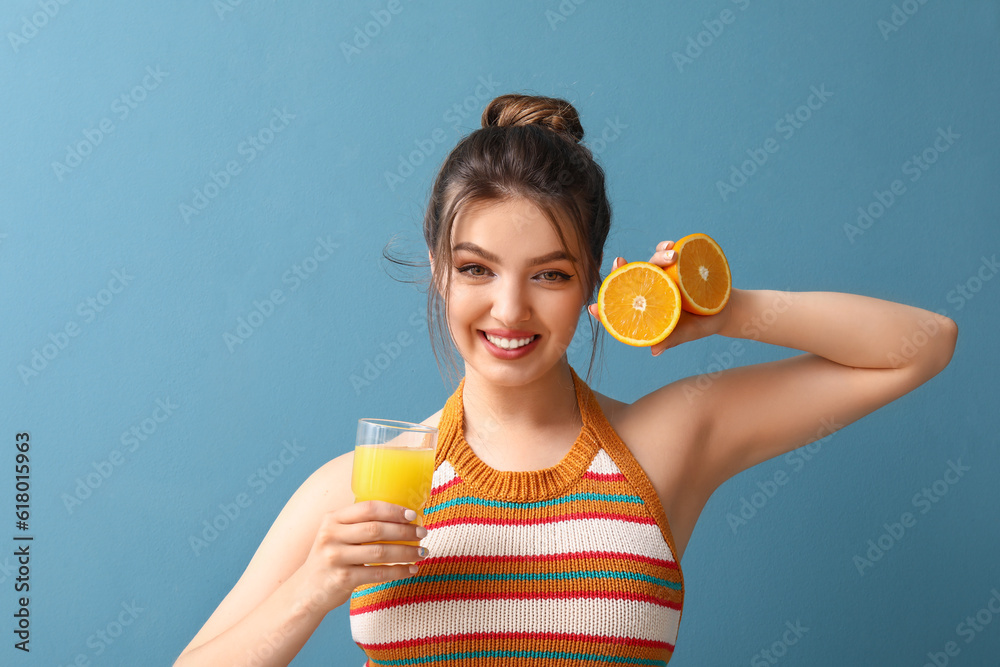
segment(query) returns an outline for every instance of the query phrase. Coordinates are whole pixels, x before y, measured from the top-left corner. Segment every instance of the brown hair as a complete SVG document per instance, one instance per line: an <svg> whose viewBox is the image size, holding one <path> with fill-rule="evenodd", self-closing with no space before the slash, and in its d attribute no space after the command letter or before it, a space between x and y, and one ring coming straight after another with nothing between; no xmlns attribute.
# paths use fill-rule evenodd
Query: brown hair
<svg viewBox="0 0 1000 667"><path fill-rule="evenodd" d="M482 127L463 138L445 159L433 185L423 224L423 235L435 263L428 296L427 320L435 325L430 331L432 348L440 370L441 362L436 341L452 343L447 321L447 305L452 267L451 240L454 223L460 212L485 204L500 203L517 198L526 199L538 207L550 221L567 253L577 257L585 292L593 302L601 280L600 271L604 245L610 229L611 208L606 196L604 173L587 147L581 143L584 131L575 108L563 99L506 93L492 100L482 114ZM599 327L588 314L593 342L587 377L589 383L597 353ZM449 367L458 373L453 344L444 346ZM580 241L580 251L568 248L573 236ZM565 227L570 231L571 239L567 239Z"/></svg>

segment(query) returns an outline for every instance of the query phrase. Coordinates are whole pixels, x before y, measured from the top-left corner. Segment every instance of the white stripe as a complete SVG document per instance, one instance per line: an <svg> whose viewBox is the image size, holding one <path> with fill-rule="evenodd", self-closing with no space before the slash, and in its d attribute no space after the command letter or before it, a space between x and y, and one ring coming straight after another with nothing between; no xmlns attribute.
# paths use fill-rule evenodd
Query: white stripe
<svg viewBox="0 0 1000 667"><path fill-rule="evenodd" d="M361 643L382 643L400 641L421 637L483 632L530 632L575 633L643 639L675 643L681 611L639 601L599 599L572 599L568 600L500 600L444 601L405 605L349 616L354 641ZM581 643L579 651L586 652L586 644Z"/></svg>
<svg viewBox="0 0 1000 667"><path fill-rule="evenodd" d="M603 474L619 474L621 471L604 449L599 449L587 471L592 473Z"/></svg>
<svg viewBox="0 0 1000 667"><path fill-rule="evenodd" d="M432 482L432 491L437 488L446 484L457 477L457 473L448 461L443 461L433 473Z"/></svg>
<svg viewBox="0 0 1000 667"><path fill-rule="evenodd" d="M512 556L545 555L582 551L614 551L676 562L658 527L652 524L637 524L611 519L573 519L554 523L522 526L462 524L432 528L421 542L429 551L432 557L464 555L489 556Z"/></svg>

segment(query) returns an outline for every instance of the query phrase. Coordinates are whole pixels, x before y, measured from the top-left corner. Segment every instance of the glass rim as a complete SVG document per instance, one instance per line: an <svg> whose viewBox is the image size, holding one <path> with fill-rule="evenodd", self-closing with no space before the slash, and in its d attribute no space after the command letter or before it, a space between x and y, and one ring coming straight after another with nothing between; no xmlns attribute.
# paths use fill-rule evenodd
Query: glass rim
<svg viewBox="0 0 1000 667"><path fill-rule="evenodd" d="M363 424L377 428L382 428L403 431L408 431L428 433L436 433L440 430L434 426L398 420L375 418L361 418L358 420L359 426Z"/></svg>

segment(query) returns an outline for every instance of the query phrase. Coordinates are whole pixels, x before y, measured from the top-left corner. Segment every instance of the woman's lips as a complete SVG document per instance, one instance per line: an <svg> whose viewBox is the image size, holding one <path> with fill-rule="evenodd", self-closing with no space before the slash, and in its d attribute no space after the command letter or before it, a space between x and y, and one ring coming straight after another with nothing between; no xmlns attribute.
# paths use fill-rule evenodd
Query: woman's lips
<svg viewBox="0 0 1000 667"><path fill-rule="evenodd" d="M529 334L522 336L512 336L508 338L522 339L534 336L533 340L527 344L514 349L505 349L491 342L487 337L485 331L479 330L479 335L485 347L494 357L505 360L510 360L522 358L528 354L536 348L541 337L539 334ZM493 336L492 331L489 335Z"/></svg>

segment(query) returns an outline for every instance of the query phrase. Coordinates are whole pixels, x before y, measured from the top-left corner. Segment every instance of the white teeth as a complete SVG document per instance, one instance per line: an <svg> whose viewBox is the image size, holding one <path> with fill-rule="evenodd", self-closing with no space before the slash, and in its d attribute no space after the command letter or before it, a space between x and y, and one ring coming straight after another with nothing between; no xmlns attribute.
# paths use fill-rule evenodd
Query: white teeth
<svg viewBox="0 0 1000 667"><path fill-rule="evenodd" d="M492 343L500 348L509 350L518 348L528 344L536 337L534 336L518 339L511 339L493 336L489 334L485 334L487 339Z"/></svg>

